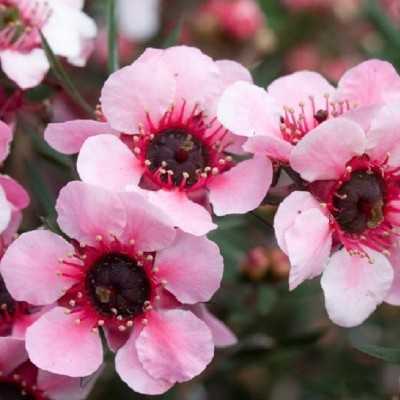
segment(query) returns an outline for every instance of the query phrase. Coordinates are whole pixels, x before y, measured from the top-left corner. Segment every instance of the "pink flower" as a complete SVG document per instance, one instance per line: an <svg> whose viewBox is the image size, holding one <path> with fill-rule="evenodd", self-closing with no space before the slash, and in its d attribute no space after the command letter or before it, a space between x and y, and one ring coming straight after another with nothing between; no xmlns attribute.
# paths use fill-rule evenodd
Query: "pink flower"
<svg viewBox="0 0 400 400"><path fill-rule="evenodd" d="M2 22L0 29L0 59L3 71L10 79L14 81L23 89L34 87L40 83L49 69L49 64L41 44L40 29L52 48L55 54L65 57L72 65L81 66L85 64L93 46L92 42L96 35L96 27L93 21L82 12L83 1L57 0L0 0L0 14Z"/></svg>
<svg viewBox="0 0 400 400"><path fill-rule="evenodd" d="M122 379L134 390L148 394L163 393L176 383L189 380L203 371L213 357L214 345L232 344L235 339L229 330L207 312L200 304L209 300L220 285L223 269L222 258L216 245L204 237L197 237L174 230L155 208L136 193L115 193L80 182L72 182L62 189L56 205L59 227L73 239L69 242L49 231L39 230L23 234L9 247L1 262L1 271L8 290L16 300L42 306L57 302L55 306L27 329L26 345L30 360L40 368L55 373L72 377L87 376L97 370L102 363L103 351L98 328L104 329L110 348L117 351L116 368Z"/></svg>
<svg viewBox="0 0 400 400"><path fill-rule="evenodd" d="M291 153L298 142L322 123L327 120L345 114L350 118L360 120L364 112L368 112L369 118L374 117L371 108L378 110L380 106L399 97L400 93L400 78L391 64L380 60L369 60L347 71L340 80L336 90L327 80L317 73L309 71L301 71L279 78L271 83L266 91L248 82L236 82L226 89L219 102L218 113L219 121L228 129L236 134L249 137L243 148L247 151L256 154L263 154L277 161L288 162ZM364 116L363 123L368 124L368 120Z"/></svg>
<svg viewBox="0 0 400 400"><path fill-rule="evenodd" d="M265 20L263 12L258 4L255 0L208 0L199 10L200 14L209 16L215 18L222 31L232 37L239 40L248 40L255 36L260 29L264 26Z"/></svg>
<svg viewBox="0 0 400 400"><path fill-rule="evenodd" d="M397 275L399 267L397 262L391 264L392 249L398 246L398 230L400 226L400 120L398 111L399 103L395 102L381 108L370 121L368 130L354 121L342 117L326 121L301 140L291 154L290 165L305 181L304 186L307 191L296 191L289 195L279 207L275 221L275 230L279 245L289 257L291 264L289 283L292 290L304 280L313 278L322 273L321 283L329 316L336 323L343 326L352 326L360 324L374 311L378 304L392 297L391 302L400 303L392 296L398 284L394 277L394 268Z"/></svg>
<svg viewBox="0 0 400 400"><path fill-rule="evenodd" d="M114 73L105 84L101 98L101 108L106 122L80 120L59 124L50 124L45 133L46 140L57 150L67 153L77 152L82 147L78 158L77 169L83 181L117 191L132 190L143 190L152 202L164 210L175 226L191 234L202 235L215 228L208 210L210 202L216 215L247 212L257 207L264 197L271 182L272 172L271 162L264 155L237 163L226 151L241 147L241 139L227 132L216 120L216 103L223 89L236 80L251 81L250 73L240 65L231 61L214 61L194 48L180 46L163 50L149 49L133 64Z"/></svg>
<svg viewBox="0 0 400 400"><path fill-rule="evenodd" d="M18 229L22 219L22 210L28 206L30 201L29 195L22 186L9 176L5 175L0 175L0 255L3 254L5 247L7 247L13 239Z"/></svg>
<svg viewBox="0 0 400 400"><path fill-rule="evenodd" d="M25 344L23 340L10 337L0 337L0 394L6 399L17 399L44 400L84 400L89 394L94 385L97 376L93 376L87 383L82 385L81 379L55 375L39 369L32 364L29 360L25 348Z"/></svg>

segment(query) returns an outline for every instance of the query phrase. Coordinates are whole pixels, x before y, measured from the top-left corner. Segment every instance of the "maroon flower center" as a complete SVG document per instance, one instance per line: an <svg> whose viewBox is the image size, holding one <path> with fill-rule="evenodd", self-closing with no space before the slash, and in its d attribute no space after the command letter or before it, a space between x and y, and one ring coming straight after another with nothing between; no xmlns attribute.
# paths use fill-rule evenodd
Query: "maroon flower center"
<svg viewBox="0 0 400 400"><path fill-rule="evenodd" d="M0 400L37 400L35 396L26 392L25 390L20 384L12 382L0 382Z"/></svg>
<svg viewBox="0 0 400 400"><path fill-rule="evenodd" d="M95 262L88 273L86 279L86 287L92 302L98 312L106 316L111 316L134 317L142 313L145 304L150 298L151 287L150 282L144 269L137 264L136 260L126 255L118 253L109 253Z"/></svg>
<svg viewBox="0 0 400 400"><path fill-rule="evenodd" d="M4 311L8 313L8 314L12 314L15 310L15 302L14 300L9 293L5 285L3 278L0 275L0 316L2 311Z"/></svg>
<svg viewBox="0 0 400 400"><path fill-rule="evenodd" d="M149 169L153 172L161 168L168 172L162 175L162 179L167 182L169 174L174 185L179 186L185 179L186 185L191 186L197 182L201 174L208 163L208 151L201 141L191 134L182 129L169 129L164 132L157 134L153 140L149 144L147 150L147 159L151 162Z"/></svg>
<svg viewBox="0 0 400 400"><path fill-rule="evenodd" d="M383 211L384 203L384 192L382 179L374 173L370 173L363 171L356 171L351 174L349 181L347 181L337 190L333 204L335 208L334 215L339 225L345 232L353 234L361 234L367 229L373 229L379 226L384 220L384 215Z"/></svg>

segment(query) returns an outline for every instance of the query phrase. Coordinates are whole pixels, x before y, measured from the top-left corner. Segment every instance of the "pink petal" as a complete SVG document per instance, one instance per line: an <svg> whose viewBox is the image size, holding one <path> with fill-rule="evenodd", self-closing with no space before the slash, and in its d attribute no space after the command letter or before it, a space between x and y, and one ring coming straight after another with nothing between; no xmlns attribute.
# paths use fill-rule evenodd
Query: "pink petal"
<svg viewBox="0 0 400 400"><path fill-rule="evenodd" d="M246 213L258 207L264 198L271 184L273 171L271 161L264 156L256 156L252 159L243 161L229 171L215 177L208 185L210 191L209 195L215 214L220 215Z"/></svg>
<svg viewBox="0 0 400 400"><path fill-rule="evenodd" d="M203 109L208 110L208 107L220 93L220 72L218 67L214 61L208 56L203 53L197 48L185 46L175 46L167 49L163 52L162 59L174 77L176 82L176 88L175 101L178 102L185 100L190 108L197 104ZM190 64L190 68L186 67Z"/></svg>
<svg viewBox="0 0 400 400"><path fill-rule="evenodd" d="M291 266L289 280L289 285L290 291L294 289L300 284L307 279L311 279L321 274L328 260L332 246L332 235L330 229L329 219L318 209L314 208L303 212L297 216L292 226L285 231L285 240L288 251L288 255Z"/></svg>
<svg viewBox="0 0 400 400"><path fill-rule="evenodd" d="M400 166L400 117L399 112L400 102L395 102L382 108L381 108L375 119L371 122L371 128L368 134L368 153L373 160L385 160L389 154L389 164L393 166Z"/></svg>
<svg viewBox="0 0 400 400"><path fill-rule="evenodd" d="M83 321L79 324L76 323L77 316L73 314L65 314L66 309L60 307L56 307L44 315L27 330L26 342L26 346L30 359L35 365L44 370L57 374L73 377L81 377L90 375L96 371L100 366L103 360L103 351L100 336L92 331L90 324L87 320Z"/></svg>
<svg viewBox="0 0 400 400"><path fill-rule="evenodd" d="M223 88L225 89L230 85L238 81L243 81L251 83L253 82L253 80L249 70L239 63L231 60L219 60L215 62L218 67L220 71L223 83Z"/></svg>
<svg viewBox="0 0 400 400"><path fill-rule="evenodd" d="M86 139L92 136L103 134L116 134L108 123L91 120L74 120L76 121L71 121L59 123L52 123L48 125L44 133L45 140L56 150L65 154L71 154L78 153Z"/></svg>
<svg viewBox="0 0 400 400"><path fill-rule="evenodd" d="M175 230L167 218L162 211L148 202L144 197L139 194L130 192L131 193L122 193L120 197L127 213L127 224L120 239L129 242L132 238L135 242L135 248L144 251L153 251L162 249L168 246L174 241L175 235Z"/></svg>
<svg viewBox="0 0 400 400"><path fill-rule="evenodd" d="M74 250L72 246L61 237L51 232L44 230L35 230L21 235L10 245L2 259L0 264L1 272L8 290L15 299L19 301L25 301L35 305L44 305L53 303L61 297L64 293L64 289L67 289L74 284L73 280L58 275L58 272L64 269L65 265L59 260L66 257Z"/></svg>
<svg viewBox="0 0 400 400"><path fill-rule="evenodd" d="M6 193L4 192L3 188L0 187L0 233L4 232L8 226L11 220L12 216L12 207L6 197Z"/></svg>
<svg viewBox="0 0 400 400"><path fill-rule="evenodd" d="M28 358L25 348L25 344L24 340L18 339L11 337L0 337L0 370L4 376L9 374L20 365L25 362Z"/></svg>
<svg viewBox="0 0 400 400"><path fill-rule="evenodd" d="M49 70L49 64L43 49L35 48L30 52L26 53L9 50L0 52L0 60L4 73L22 89L28 89L39 85Z"/></svg>
<svg viewBox="0 0 400 400"><path fill-rule="evenodd" d="M161 251L156 254L155 265L159 270L157 276L167 282L165 286L167 290L173 294L180 302L191 304L208 301L220 286L223 273L223 260L217 245L205 237L198 237L179 232L173 245Z"/></svg>
<svg viewBox="0 0 400 400"><path fill-rule="evenodd" d="M130 388L136 392L149 395L163 394L172 387L174 383L171 383L165 380L155 378L146 371L138 358L136 346L137 333L134 333L126 344L117 353L115 361L116 370L121 378Z"/></svg>
<svg viewBox="0 0 400 400"><path fill-rule="evenodd" d="M291 166L307 181L338 179L345 173L346 163L354 157L364 153L366 144L366 138L364 133L360 126L354 122L343 118L337 118L326 121L313 130L312 134L306 135L293 150L290 161Z"/></svg>
<svg viewBox="0 0 400 400"><path fill-rule="evenodd" d="M275 101L265 90L247 82L239 81L228 87L220 98L218 109L218 119L229 130L238 135L249 137L260 135L266 135L280 138L280 119L281 109Z"/></svg>
<svg viewBox="0 0 400 400"><path fill-rule="evenodd" d="M161 209L169 219L173 225L188 233L198 236L202 236L206 234L217 227L212 221L211 215L209 213L205 208L189 200L184 192L159 190L160 191L148 193L150 201Z"/></svg>
<svg viewBox="0 0 400 400"><path fill-rule="evenodd" d="M110 135L99 135L87 139L83 145L79 154L77 162L77 169L81 179L86 182L92 184L106 188L110 190L123 191L127 185L135 185L139 183L142 173L141 166L134 155L125 144L122 143L117 137Z"/></svg>
<svg viewBox="0 0 400 400"><path fill-rule="evenodd" d="M122 233L126 223L126 213L118 195L112 192L78 181L74 181L69 183L61 190L56 204L56 208L58 215L58 222L62 230L71 237L83 243L92 245L96 243L96 237L99 236L107 240L112 235L117 237Z"/></svg>
<svg viewBox="0 0 400 400"><path fill-rule="evenodd" d="M271 83L267 90L270 95L276 100L283 111L283 107L292 108L298 116L301 112L300 103L304 104L304 110L307 122L310 124L314 124L314 113L319 110L326 110L326 99L325 95L332 95L335 91L334 87L322 76L316 72L308 71L299 71L277 79ZM314 108L310 101L310 97L313 97Z"/></svg>
<svg viewBox="0 0 400 400"><path fill-rule="evenodd" d="M351 104L355 104L359 107L364 107L381 103L400 96L400 78L395 69L390 63L384 61L373 59L364 62L348 70L339 81L336 98L339 100L349 101Z"/></svg>
<svg viewBox="0 0 400 400"><path fill-rule="evenodd" d="M43 391L46 397L53 400L84 400L88 397L94 386L99 375L101 368L98 372L84 381L80 378L73 378L65 376L53 374L49 372L41 370L38 371L37 382L38 388Z"/></svg>
<svg viewBox="0 0 400 400"><path fill-rule="evenodd" d="M30 201L29 195L23 187L16 181L12 178L6 175L0 175L0 185L5 192L8 201L13 205L16 210L21 210L25 208L29 205Z"/></svg>
<svg viewBox="0 0 400 400"><path fill-rule="evenodd" d="M148 324L143 329L136 341L136 347L139 359L145 370L154 378L166 380L172 383L177 382L185 382L200 374L212 360L214 353L214 346L211 333L207 326L191 312L182 310L171 310L163 312L153 313L149 317Z"/></svg>
<svg viewBox="0 0 400 400"><path fill-rule="evenodd" d="M11 214L11 219L8 224L6 229L1 233L1 238L5 246L8 247L10 243L14 240L19 229L22 219L22 212L20 211L13 211Z"/></svg>
<svg viewBox="0 0 400 400"><path fill-rule="evenodd" d="M291 193L288 197L286 197L280 205L275 215L274 224L275 234L278 244L283 251L288 255L289 249L286 243L286 231L293 226L298 216L305 211L315 209L321 209L320 205L310 193L301 191L296 191Z"/></svg>
<svg viewBox="0 0 400 400"><path fill-rule="evenodd" d="M3 162L7 157L9 153L10 146L11 140L12 142L13 134L11 128L5 123L2 121L0 121L0 162Z"/></svg>
<svg viewBox="0 0 400 400"><path fill-rule="evenodd" d="M388 294L393 281L393 269L386 257L370 249L369 253L373 260L372 264L368 259L350 255L343 249L334 254L323 273L321 281L321 285L325 296L325 303L330 319L337 324L344 327L351 327L356 326L365 321L372 312L374 312L377 306L384 301Z"/></svg>
<svg viewBox="0 0 400 400"><path fill-rule="evenodd" d="M106 327L105 326L104 331L105 337L107 341L108 347L109 347L111 351L116 352L128 341L131 332L128 331L122 332L117 329Z"/></svg>
<svg viewBox="0 0 400 400"><path fill-rule="evenodd" d="M207 307L203 304L199 304L191 307L190 309L195 315L206 323L212 334L214 343L216 347L222 348L232 346L236 344L238 340L234 333L221 321L208 311Z"/></svg>
<svg viewBox="0 0 400 400"><path fill-rule="evenodd" d="M256 137L249 138L243 146L244 150L254 154L260 154L265 155L270 158L274 160L284 161L288 161L293 147L290 143L281 138L272 136L254 136Z"/></svg>
<svg viewBox="0 0 400 400"><path fill-rule="evenodd" d="M389 292L386 298L385 297L385 302L394 305L400 305L400 249L398 244L391 249L391 254L389 259L393 268L394 276L393 282Z"/></svg>
<svg viewBox="0 0 400 400"><path fill-rule="evenodd" d="M140 124L146 124L146 113L148 112L153 121L159 121L162 116L167 110L174 100L176 84L173 75L159 59L151 59L146 61L136 62L131 65L121 69L111 75L104 85L101 96L101 103L104 114L112 127L115 129L125 133L137 133Z"/></svg>

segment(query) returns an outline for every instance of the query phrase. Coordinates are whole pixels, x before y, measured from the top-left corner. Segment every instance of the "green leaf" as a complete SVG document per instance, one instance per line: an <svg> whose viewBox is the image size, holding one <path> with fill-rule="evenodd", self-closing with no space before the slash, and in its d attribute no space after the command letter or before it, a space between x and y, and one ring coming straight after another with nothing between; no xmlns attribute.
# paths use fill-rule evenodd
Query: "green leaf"
<svg viewBox="0 0 400 400"><path fill-rule="evenodd" d="M387 15L383 12L382 8L376 0L366 0L365 5L365 11L367 16L375 25L380 32L386 39L389 44L394 47L398 50L400 50L400 31L396 29L392 23Z"/></svg>
<svg viewBox="0 0 400 400"><path fill-rule="evenodd" d="M43 47L52 70L56 77L59 81L62 86L69 96L84 110L91 116L93 116L93 109L80 94L73 82L66 72L58 58L56 57L43 34L40 32Z"/></svg>
<svg viewBox="0 0 400 400"><path fill-rule="evenodd" d="M385 361L389 363L400 364L400 348L396 348L384 347L375 345L367 344L356 344L358 343L352 345L361 352L367 354L371 356Z"/></svg>
<svg viewBox="0 0 400 400"><path fill-rule="evenodd" d="M173 30L170 33L165 40L162 47L166 48L177 45L180 37L183 25L183 19L180 19L177 23Z"/></svg>
<svg viewBox="0 0 400 400"><path fill-rule="evenodd" d="M115 0L108 0L107 9L107 15L108 37L108 69L110 73L112 73L119 69L118 41L118 32L116 19L115 4L116 4Z"/></svg>
<svg viewBox="0 0 400 400"><path fill-rule="evenodd" d="M270 287L266 286L261 286L258 291L258 295L257 308L259 313L264 316L268 314L274 307L277 301L278 297L276 290Z"/></svg>

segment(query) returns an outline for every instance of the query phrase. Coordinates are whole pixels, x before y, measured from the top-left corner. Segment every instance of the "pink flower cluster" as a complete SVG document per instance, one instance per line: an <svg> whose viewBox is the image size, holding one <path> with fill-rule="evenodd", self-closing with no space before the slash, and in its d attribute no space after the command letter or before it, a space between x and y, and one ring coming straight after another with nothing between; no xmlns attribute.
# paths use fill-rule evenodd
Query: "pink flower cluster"
<svg viewBox="0 0 400 400"><path fill-rule="evenodd" d="M289 285L292 290L304 281L320 275L328 314L340 326L354 326L363 322L382 301L400 305L399 245L400 210L400 77L389 63L372 59L345 72L336 88L316 72L302 71L274 80L266 90L255 85L249 72L237 62L225 60L215 61L194 47L178 46L164 50L148 49L133 63L112 74L103 87L96 114L98 120L80 120L49 124L44 137L53 148L65 154L77 154L77 169L81 181L70 182L60 191L56 206L62 236L44 229L27 232L12 241L29 196L10 177L0 176L0 230L3 249L7 248L0 263L0 389L12 393L24 390L36 400L58 399L59 390L72 390L69 399L82 399L92 385L76 388L77 378L98 375L104 356L102 332L109 350L115 353L115 369L123 380L135 391L146 394L159 394L202 373L213 358L215 347L233 345L237 338L224 324L209 313L205 305L219 288L223 273L223 261L217 246L204 235L217 228L211 216L247 213L258 207L266 196L276 175L282 172L293 180L292 191L284 198L277 211L274 224L277 242L291 262ZM1 156L6 157L12 133L5 123L0 128Z"/></svg>

